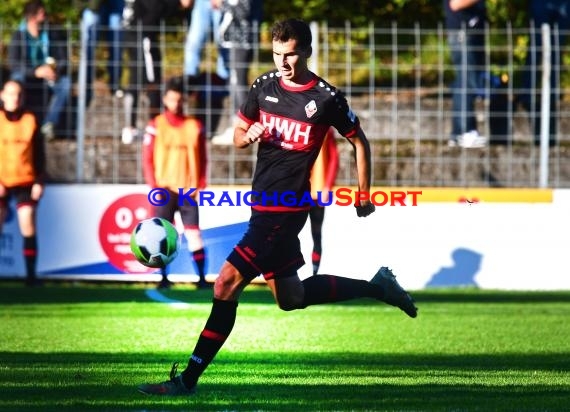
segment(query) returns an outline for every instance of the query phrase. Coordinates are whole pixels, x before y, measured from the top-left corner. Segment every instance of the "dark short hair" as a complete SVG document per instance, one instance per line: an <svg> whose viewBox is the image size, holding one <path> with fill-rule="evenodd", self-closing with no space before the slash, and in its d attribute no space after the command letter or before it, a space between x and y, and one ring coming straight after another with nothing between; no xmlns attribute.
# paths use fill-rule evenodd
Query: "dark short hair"
<svg viewBox="0 0 570 412"><path fill-rule="evenodd" d="M168 79L165 85L165 89L164 92L172 91L180 93L183 93L183 79L180 77L173 77L169 79Z"/></svg>
<svg viewBox="0 0 570 412"><path fill-rule="evenodd" d="M297 41L297 46L301 49L310 50L312 41L312 34L309 25L305 22L299 19L290 18L274 23L272 30L272 41L285 42L292 40Z"/></svg>
<svg viewBox="0 0 570 412"><path fill-rule="evenodd" d="M45 11L45 6L42 0L30 0L24 4L24 17L27 18L35 15L40 11L38 10L44 9Z"/></svg>

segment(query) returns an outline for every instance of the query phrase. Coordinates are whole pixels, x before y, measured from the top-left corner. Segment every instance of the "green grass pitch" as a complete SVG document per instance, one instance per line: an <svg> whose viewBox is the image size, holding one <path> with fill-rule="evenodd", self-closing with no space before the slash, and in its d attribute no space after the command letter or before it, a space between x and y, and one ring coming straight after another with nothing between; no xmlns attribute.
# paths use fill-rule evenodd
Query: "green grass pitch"
<svg viewBox="0 0 570 412"><path fill-rule="evenodd" d="M317 306L294 312L280 312L265 286L252 286L243 293L233 334L201 379L195 396L184 398L145 397L136 391L137 384L166 380L172 363L178 360L183 368L209 313L212 292L179 285L163 294L169 298L190 303L186 308L151 301L145 293L149 285L85 284L48 284L41 288L30 289L13 282L1 282L0 287L0 411L384 411L570 411L570 292L500 292L473 290L427 290L414 293L420 311L417 319L409 319L401 310L366 299L341 304Z"/></svg>

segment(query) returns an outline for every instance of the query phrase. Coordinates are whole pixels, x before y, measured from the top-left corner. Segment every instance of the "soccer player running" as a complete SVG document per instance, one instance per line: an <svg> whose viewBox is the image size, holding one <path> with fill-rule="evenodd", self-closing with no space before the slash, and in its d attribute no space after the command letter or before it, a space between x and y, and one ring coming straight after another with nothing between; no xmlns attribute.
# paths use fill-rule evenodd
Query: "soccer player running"
<svg viewBox="0 0 570 412"><path fill-rule="evenodd" d="M305 308L312 305L336 302L365 297L376 299L400 308L411 317L417 317L417 310L411 297L397 282L389 269L382 266L370 281L327 275L311 276L301 282L297 271L304 263L298 236L307 220L309 205L280 202L281 194L294 192L299 200L310 190L309 175L328 129L331 125L353 145L355 152L359 191L370 191L370 150L368 140L359 125L358 117L351 111L346 100L338 90L309 70L307 64L312 51L310 27L304 22L293 18L274 23L272 30L273 57L277 70L264 73L254 81L246 101L239 110L239 121L234 132L234 145L242 149L258 141L257 162L253 179L253 192L266 194L265 199L260 195L259 204L253 207L248 229L222 266L214 286L214 296L211 312L187 365L181 374L177 374L177 363L173 365L169 380L161 383L139 385L138 390L144 394L163 395L186 395L194 393L199 378L227 339L235 323L238 301L242 291L259 274L263 275L279 307L286 311ZM357 216L364 217L374 212L374 204L365 200L356 206Z"/></svg>
<svg viewBox="0 0 570 412"><path fill-rule="evenodd" d="M18 223L23 240L23 253L26 270L26 286L38 286L42 284L36 277L37 246L36 223L36 213L37 205L43 193L43 181L45 173L45 157L44 144L35 115L23 109L23 97L24 91L21 83L14 80L8 80L4 85L0 93L1 108L0 113L0 173L0 234L4 222L7 216L10 198L14 198L16 202Z"/></svg>
<svg viewBox="0 0 570 412"><path fill-rule="evenodd" d="M206 168L207 164L206 143L204 128L200 120L183 114L183 85L181 79L174 78L167 82L162 100L165 109L162 113L150 120L145 130L143 145L143 170L146 183L152 188L161 188L169 191L168 203L154 206L154 215L173 222L175 212L179 210L189 248L199 277L198 288L209 287L205 277L206 255L199 225L199 210L197 204L192 204L179 196L179 187L186 192L194 189L193 195L206 186ZM171 284L167 276L166 268L163 268L159 288L168 288Z"/></svg>

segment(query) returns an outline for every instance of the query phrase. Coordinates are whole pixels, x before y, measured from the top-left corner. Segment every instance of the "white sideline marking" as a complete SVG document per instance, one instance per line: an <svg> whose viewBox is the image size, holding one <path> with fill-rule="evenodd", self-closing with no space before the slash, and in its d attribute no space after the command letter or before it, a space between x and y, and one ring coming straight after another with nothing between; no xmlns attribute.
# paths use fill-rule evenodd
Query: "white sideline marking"
<svg viewBox="0 0 570 412"><path fill-rule="evenodd" d="M155 289L147 289L145 292L148 298L154 301L162 303L166 303L172 307L179 309L184 309L189 308L193 305L182 301L171 299L165 296Z"/></svg>

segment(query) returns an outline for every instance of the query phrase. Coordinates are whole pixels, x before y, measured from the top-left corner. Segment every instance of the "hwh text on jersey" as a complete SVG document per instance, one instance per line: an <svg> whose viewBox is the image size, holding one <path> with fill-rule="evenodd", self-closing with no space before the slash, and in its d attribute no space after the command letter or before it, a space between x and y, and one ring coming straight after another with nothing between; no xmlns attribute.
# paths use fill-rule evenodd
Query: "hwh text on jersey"
<svg viewBox="0 0 570 412"><path fill-rule="evenodd" d="M299 148L308 145L312 126L310 123L301 122L288 118L286 118L267 113L261 112L261 122L270 133L278 137L281 142L285 143L285 147L292 148Z"/></svg>

